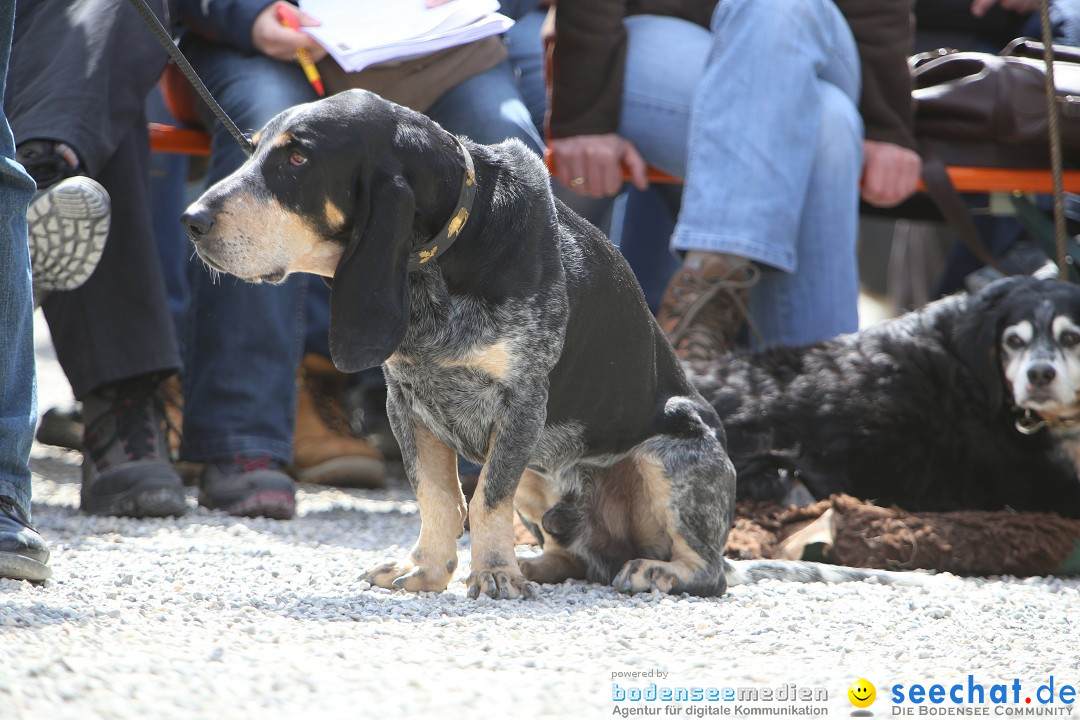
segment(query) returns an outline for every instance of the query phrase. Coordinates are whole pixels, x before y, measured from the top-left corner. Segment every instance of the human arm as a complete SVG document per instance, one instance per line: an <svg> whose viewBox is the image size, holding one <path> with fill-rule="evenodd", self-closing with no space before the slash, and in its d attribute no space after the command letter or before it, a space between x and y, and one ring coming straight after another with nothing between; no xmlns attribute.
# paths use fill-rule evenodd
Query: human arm
<svg viewBox="0 0 1080 720"><path fill-rule="evenodd" d="M624 0L598 0L594 2L562 2L555 13L555 42L549 121L552 151L557 179L575 192L594 197L616 194L621 187L623 164L629 169L637 186L645 188L644 161L630 142L616 134L619 118L625 62L626 32L623 26Z"/></svg>
<svg viewBox="0 0 1080 720"><path fill-rule="evenodd" d="M603 197L617 194L623 185L623 168L629 172L632 184L639 189L647 188L645 161L629 141L614 133L606 133L553 139L551 143L556 178L565 186L578 193L592 197Z"/></svg>
<svg viewBox="0 0 1080 720"><path fill-rule="evenodd" d="M896 0L835 0L847 20L858 45L861 61L863 82L859 108L865 128L863 183L861 189L862 197L872 204L884 206L896 205L915 191L921 171L921 161L915 150L910 70L907 64L907 57L911 44L911 2Z"/></svg>
<svg viewBox="0 0 1080 720"><path fill-rule="evenodd" d="M231 46L243 52L251 54L258 52L283 60L292 60L297 47L307 47L316 61L325 55L325 51L315 40L305 33L293 31L282 26L276 16L274 7L276 2L265 0L178 0L177 10L180 20L187 28L212 41ZM318 25L317 21L290 4L290 8L296 15L301 26Z"/></svg>
<svg viewBox="0 0 1080 720"><path fill-rule="evenodd" d="M864 200L872 205L883 207L891 207L900 203L913 193L921 175L921 157L912 150L892 143L869 140L864 140L864 161L862 181L860 191Z"/></svg>
<svg viewBox="0 0 1080 720"><path fill-rule="evenodd" d="M994 5L999 5L1004 9L1019 13L1026 14L1034 12L1038 10L1040 6L1040 0L973 0L971 7L972 15L982 18Z"/></svg>

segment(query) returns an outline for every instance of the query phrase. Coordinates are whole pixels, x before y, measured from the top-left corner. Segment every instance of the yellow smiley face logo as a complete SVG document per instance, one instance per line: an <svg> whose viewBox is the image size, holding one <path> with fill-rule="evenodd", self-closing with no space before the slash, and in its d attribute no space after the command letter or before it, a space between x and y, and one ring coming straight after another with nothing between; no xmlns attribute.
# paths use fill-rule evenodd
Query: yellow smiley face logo
<svg viewBox="0 0 1080 720"><path fill-rule="evenodd" d="M876 689L873 684L865 679L859 679L850 686L848 692L848 697L851 704L858 708L867 708L876 700Z"/></svg>

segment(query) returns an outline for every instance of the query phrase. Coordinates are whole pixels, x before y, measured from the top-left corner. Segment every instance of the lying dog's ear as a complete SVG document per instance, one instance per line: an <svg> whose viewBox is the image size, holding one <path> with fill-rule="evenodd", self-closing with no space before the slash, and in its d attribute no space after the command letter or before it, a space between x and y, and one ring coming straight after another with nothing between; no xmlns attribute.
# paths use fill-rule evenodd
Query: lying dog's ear
<svg viewBox="0 0 1080 720"><path fill-rule="evenodd" d="M379 365L393 353L403 338L409 318L409 304L407 278L413 228L415 201L411 188L401 176L374 181L366 193L361 192L350 239L335 272L331 287L329 344L332 358L336 366L344 372L355 372Z"/></svg>
<svg viewBox="0 0 1080 720"><path fill-rule="evenodd" d="M1004 320L1004 298L1012 293L1021 281L1011 277L995 281L967 299L965 309L957 320L953 334L954 349L973 376L986 388L987 401L992 408L999 407L1004 401L1005 386L999 351L999 338Z"/></svg>

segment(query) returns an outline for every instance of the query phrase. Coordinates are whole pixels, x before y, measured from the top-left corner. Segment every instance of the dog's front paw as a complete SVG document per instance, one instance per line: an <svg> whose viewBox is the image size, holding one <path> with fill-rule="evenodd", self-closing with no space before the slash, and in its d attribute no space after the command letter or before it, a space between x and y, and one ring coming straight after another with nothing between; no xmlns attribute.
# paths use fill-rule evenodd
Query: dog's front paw
<svg viewBox="0 0 1080 720"><path fill-rule="evenodd" d="M410 560L405 561L388 561L368 571L362 579L376 586L388 589L402 589L412 592L441 592L445 590L452 576L452 570L441 570L415 564Z"/></svg>
<svg viewBox="0 0 1080 720"><path fill-rule="evenodd" d="M466 580L469 598L476 599L482 593L494 599L514 599L520 597L527 599L535 597L537 590L536 584L526 579L516 568L504 567L498 567L478 570L471 573Z"/></svg>

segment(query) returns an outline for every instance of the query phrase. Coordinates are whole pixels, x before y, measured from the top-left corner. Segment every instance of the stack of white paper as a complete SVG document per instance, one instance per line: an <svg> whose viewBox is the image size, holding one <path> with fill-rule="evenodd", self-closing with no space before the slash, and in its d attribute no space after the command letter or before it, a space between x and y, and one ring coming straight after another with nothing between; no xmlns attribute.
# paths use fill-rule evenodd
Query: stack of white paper
<svg viewBox="0 0 1080 720"><path fill-rule="evenodd" d="M454 0L432 8L427 7L427 0L300 0L300 9L320 21L322 25L303 29L321 43L337 63L345 70L355 72L374 64L408 59L504 32L513 25L513 21L497 12L500 4L495 0Z"/></svg>

